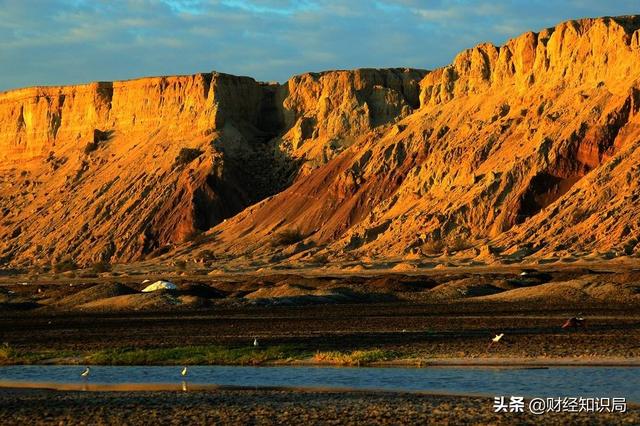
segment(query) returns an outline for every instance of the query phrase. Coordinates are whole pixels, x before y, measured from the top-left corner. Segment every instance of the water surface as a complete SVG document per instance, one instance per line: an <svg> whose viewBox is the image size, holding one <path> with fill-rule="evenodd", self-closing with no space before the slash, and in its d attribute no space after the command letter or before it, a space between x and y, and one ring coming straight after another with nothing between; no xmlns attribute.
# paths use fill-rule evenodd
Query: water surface
<svg viewBox="0 0 640 426"><path fill-rule="evenodd" d="M640 368L630 367L560 367L538 368L450 367L406 368L370 368L285 366L254 367L250 366L191 366L185 380L189 385L206 385L256 387L287 387L383 390L486 395L512 395L534 397L580 396L589 397L626 397L629 402L640 402ZM170 366L93 366L87 383L108 385L181 384L185 379L180 375L182 367ZM8 387L12 384L45 383L64 385L83 384L80 373L84 370L84 366L56 366L36 365L32 366L10 366L0 367L0 385Z"/></svg>

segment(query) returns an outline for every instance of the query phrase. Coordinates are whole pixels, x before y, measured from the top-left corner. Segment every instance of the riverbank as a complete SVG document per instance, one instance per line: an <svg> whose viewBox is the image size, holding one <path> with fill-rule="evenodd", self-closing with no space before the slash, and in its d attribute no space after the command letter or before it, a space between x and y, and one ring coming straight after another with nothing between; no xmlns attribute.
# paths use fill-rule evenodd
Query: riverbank
<svg viewBox="0 0 640 426"><path fill-rule="evenodd" d="M494 413L492 398L388 392L377 392L264 389L222 389L195 392L169 391L107 392L89 392L12 389L0 389L0 423L4 425L35 425L54 424L77 425L90 423L110 425L115 424L143 425L152 424L360 424L489 424L504 425L517 423L524 425L608 424L640 424L640 409L631 406L626 413L571 413L536 415L528 413Z"/></svg>
<svg viewBox="0 0 640 426"><path fill-rule="evenodd" d="M444 356L430 358L416 357L414 353L373 348L353 351L311 352L299 347L282 345L267 347L253 347L231 348L215 346L133 349L117 349L82 352L74 352L50 350L28 351L15 350L9 347L0 348L0 365L187 365L251 365L274 366L280 365L299 366L328 366L415 367L419 368L456 366L463 367L521 367L588 366L640 367L640 357L604 356L553 357L516 357L507 355L499 356L491 355L468 357Z"/></svg>
<svg viewBox="0 0 640 426"><path fill-rule="evenodd" d="M0 364L175 365L262 365L285 364L430 366L436 365L638 365L640 358L640 309L635 307L582 307L581 312L587 322L587 328L568 330L561 327L566 319L578 311L573 308L561 308L539 304L460 304L440 305L392 302L360 305L268 306L236 306L189 312L138 312L118 313L16 312L0 318ZM492 337L503 332L500 343L490 345Z"/></svg>

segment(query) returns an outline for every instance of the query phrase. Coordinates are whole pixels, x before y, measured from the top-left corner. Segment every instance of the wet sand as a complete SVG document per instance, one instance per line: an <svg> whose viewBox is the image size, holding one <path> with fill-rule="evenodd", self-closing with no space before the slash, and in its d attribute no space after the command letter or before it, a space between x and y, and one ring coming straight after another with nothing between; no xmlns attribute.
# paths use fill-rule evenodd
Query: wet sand
<svg viewBox="0 0 640 426"><path fill-rule="evenodd" d="M466 397L384 392L345 392L266 389L219 390L194 392L90 392L0 389L0 425L95 424L105 425L210 424L255 424L259 425L282 424L331 424L335 425L370 424L486 424L558 425L577 424L591 425L640 424L640 409L632 406L627 413L579 414L547 414L539 416L528 413L493 413L493 399L484 397Z"/></svg>

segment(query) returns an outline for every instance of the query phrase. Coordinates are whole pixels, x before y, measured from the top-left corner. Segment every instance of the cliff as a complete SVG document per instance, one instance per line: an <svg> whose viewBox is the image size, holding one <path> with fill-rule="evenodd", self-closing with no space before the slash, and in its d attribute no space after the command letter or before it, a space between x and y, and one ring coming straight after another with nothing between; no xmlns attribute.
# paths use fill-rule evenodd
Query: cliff
<svg viewBox="0 0 640 426"><path fill-rule="evenodd" d="M145 259L159 263L179 258L201 261L217 259L228 267L340 260L455 258L484 262L556 259L569 256L638 256L640 252L640 174L640 17L620 17L570 21L538 33L528 32L499 47L484 43L459 54L451 65L430 72L406 69L334 71L296 76L284 84L263 84L248 78L215 73L65 87L24 89L0 94L0 209L1 258L4 264L23 266L53 262L68 257L84 265L99 260L121 262Z"/></svg>
<svg viewBox="0 0 640 426"><path fill-rule="evenodd" d="M371 69L362 69L353 71L337 71L295 76L280 88L278 95L281 101L283 111L284 127L288 130L281 135L279 147L293 157L305 159L305 172L325 163L353 144L357 137L376 127L391 123L410 114L419 106L420 81L427 71L406 69L379 70Z"/></svg>
<svg viewBox="0 0 640 426"><path fill-rule="evenodd" d="M420 108L394 124L362 133L349 149L309 176L304 176L283 192L245 211L215 229L218 250L267 263L283 258L295 263L317 259L417 259L436 256L459 256L485 262L522 260L525 256L550 259L574 255L587 256L638 255L640 213L637 202L640 195L638 184L640 128L638 124L640 53L638 16L570 21L538 33L525 33L500 47L484 44L459 54L451 65L427 74L420 82ZM300 242L291 246L265 246L264 241L273 241L281 230L298 230ZM198 247L186 247L182 253L192 253Z"/></svg>
<svg viewBox="0 0 640 426"><path fill-rule="evenodd" d="M418 84L425 72L405 70L357 70L299 76L284 85L259 83L250 78L213 73L188 76L149 78L130 81L94 83L80 86L27 88L0 94L0 119L1 257L4 262L51 263L67 257L84 264L96 261L129 261L153 256L197 235L254 203L285 188L306 164L321 164L333 155L331 149L324 159L315 158L313 153L292 149L284 140L315 147L315 154L343 143L353 134L363 132L409 112L405 95L417 106ZM377 94L383 92L395 100L394 109L386 110ZM313 135L294 136L301 125L306 129L310 120L316 122Z"/></svg>

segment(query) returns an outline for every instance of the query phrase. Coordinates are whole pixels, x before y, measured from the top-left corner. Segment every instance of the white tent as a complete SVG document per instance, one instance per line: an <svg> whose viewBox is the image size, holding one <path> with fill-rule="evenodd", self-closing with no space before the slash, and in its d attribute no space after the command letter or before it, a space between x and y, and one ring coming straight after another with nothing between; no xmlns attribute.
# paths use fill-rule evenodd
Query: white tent
<svg viewBox="0 0 640 426"><path fill-rule="evenodd" d="M151 292L161 290L173 290L178 289L176 285L168 281L159 280L148 286L143 289L142 292Z"/></svg>

